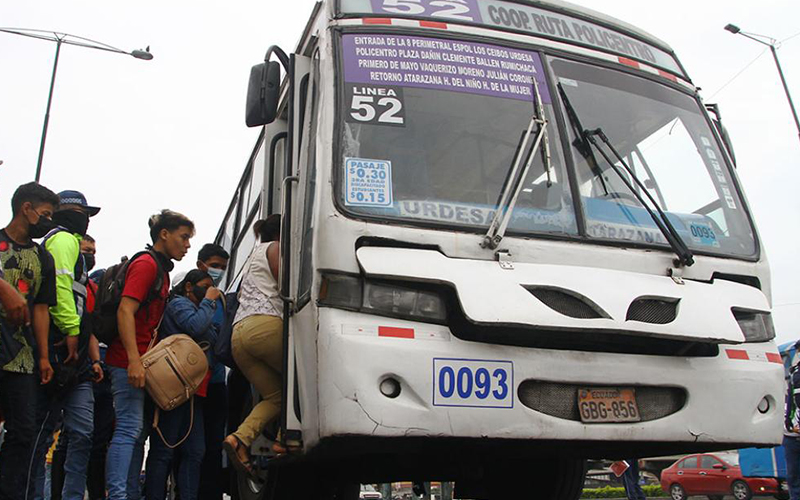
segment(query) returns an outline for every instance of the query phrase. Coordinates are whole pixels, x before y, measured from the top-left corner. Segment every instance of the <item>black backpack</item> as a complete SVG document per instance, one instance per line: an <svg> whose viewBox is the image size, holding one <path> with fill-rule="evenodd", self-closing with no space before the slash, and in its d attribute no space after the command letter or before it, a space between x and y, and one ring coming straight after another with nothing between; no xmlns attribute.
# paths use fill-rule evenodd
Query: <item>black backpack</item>
<svg viewBox="0 0 800 500"><path fill-rule="evenodd" d="M161 262L153 250L146 250L137 253L129 259L107 268L99 282L95 298L95 304L92 321L93 332L98 341L108 345L119 336L117 321L117 314L125 284L125 279L129 265L138 258L146 254L151 255L157 266L157 275L152 288L141 307L160 296L160 292L163 285L164 271Z"/></svg>

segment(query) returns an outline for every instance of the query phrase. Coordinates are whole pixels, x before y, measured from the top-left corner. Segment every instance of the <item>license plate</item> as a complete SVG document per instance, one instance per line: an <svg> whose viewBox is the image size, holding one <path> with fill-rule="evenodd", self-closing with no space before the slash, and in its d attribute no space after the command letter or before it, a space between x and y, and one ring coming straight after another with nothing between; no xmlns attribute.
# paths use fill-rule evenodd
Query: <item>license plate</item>
<svg viewBox="0 0 800 500"><path fill-rule="evenodd" d="M578 407L581 421L585 423L599 423L636 422L641 420L635 396L635 388L587 388L578 390Z"/></svg>

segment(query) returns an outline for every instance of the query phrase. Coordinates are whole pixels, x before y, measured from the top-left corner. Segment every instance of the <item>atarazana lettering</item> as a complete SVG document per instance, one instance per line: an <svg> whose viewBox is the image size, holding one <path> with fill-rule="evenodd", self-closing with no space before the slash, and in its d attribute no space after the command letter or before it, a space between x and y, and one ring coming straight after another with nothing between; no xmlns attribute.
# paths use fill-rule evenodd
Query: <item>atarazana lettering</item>
<svg viewBox="0 0 800 500"><path fill-rule="evenodd" d="M647 243L667 243L663 235L658 231L651 230L644 228L599 222L588 221L587 230L588 234L592 237L606 239L613 239L629 241L635 241Z"/></svg>

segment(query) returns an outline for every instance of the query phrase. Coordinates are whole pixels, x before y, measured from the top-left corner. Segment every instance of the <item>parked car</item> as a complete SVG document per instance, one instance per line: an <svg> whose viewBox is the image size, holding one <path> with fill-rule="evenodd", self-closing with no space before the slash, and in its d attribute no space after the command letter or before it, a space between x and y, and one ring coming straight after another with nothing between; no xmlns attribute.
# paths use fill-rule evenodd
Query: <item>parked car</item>
<svg viewBox="0 0 800 500"><path fill-rule="evenodd" d="M754 496L774 496L780 494L778 480L771 478L743 477L738 461L738 455L732 454L717 453L715 454L699 454L686 456L662 471L660 480L662 488L670 494L672 500L683 500L692 495L703 495L708 496L709 500L722 500L724 495L733 495L736 500L749 500Z"/></svg>

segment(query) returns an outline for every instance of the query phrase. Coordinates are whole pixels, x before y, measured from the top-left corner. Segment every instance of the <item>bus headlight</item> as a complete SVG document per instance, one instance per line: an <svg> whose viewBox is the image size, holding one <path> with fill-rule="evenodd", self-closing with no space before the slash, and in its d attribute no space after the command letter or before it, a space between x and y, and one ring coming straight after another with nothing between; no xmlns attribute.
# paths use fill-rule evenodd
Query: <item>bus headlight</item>
<svg viewBox="0 0 800 500"><path fill-rule="evenodd" d="M745 337L745 342L765 342L775 338L775 333L773 321L769 312L765 312L755 311L733 308L732 311Z"/></svg>
<svg viewBox="0 0 800 500"><path fill-rule="evenodd" d="M358 277L339 274L327 273L322 276L319 300L320 305L340 308L378 315L434 323L445 323L447 315L445 301L440 293L423 287L418 288L413 284L366 280Z"/></svg>

